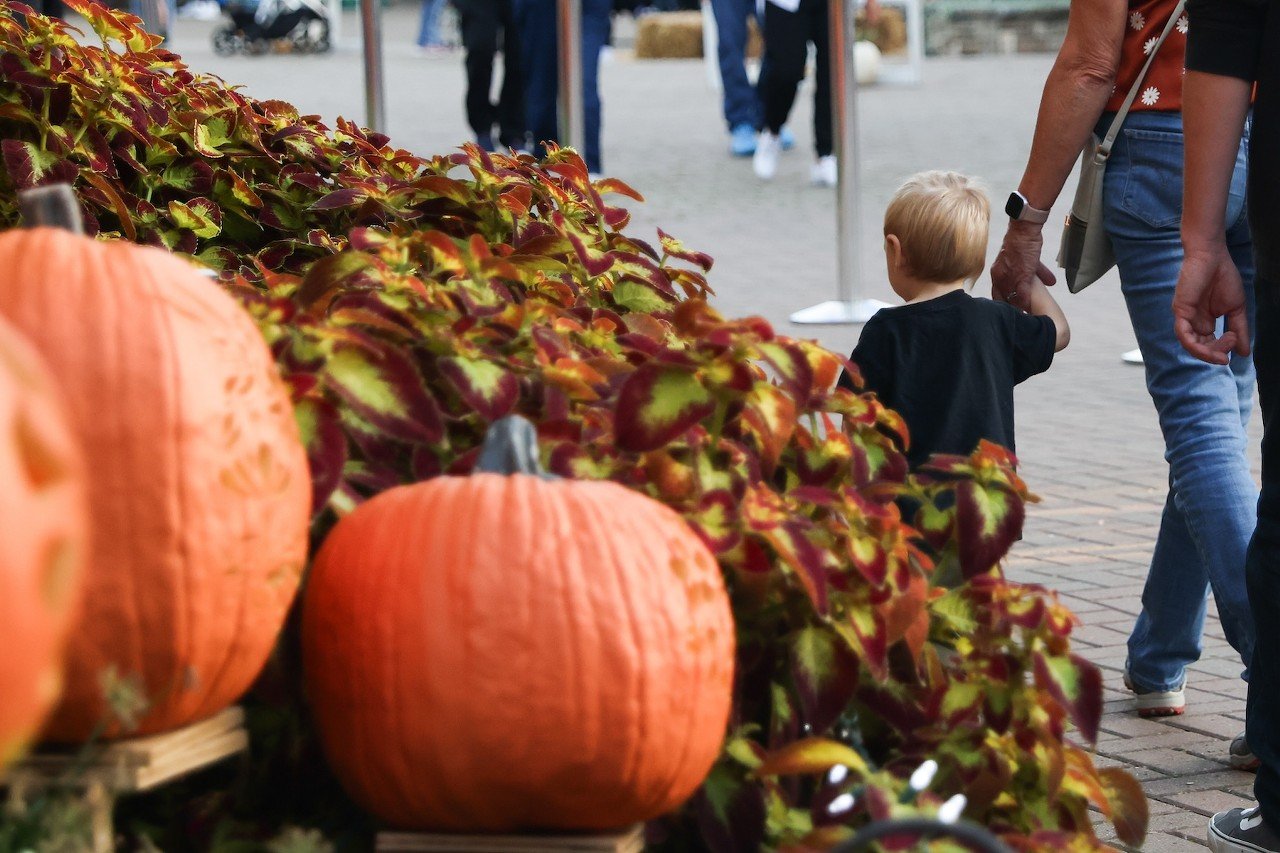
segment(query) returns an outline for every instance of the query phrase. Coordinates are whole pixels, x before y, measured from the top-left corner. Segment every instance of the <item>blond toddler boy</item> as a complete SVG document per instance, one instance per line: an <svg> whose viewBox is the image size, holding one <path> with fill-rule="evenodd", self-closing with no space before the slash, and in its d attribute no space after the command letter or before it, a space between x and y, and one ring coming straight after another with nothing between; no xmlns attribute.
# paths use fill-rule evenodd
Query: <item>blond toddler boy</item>
<svg viewBox="0 0 1280 853"><path fill-rule="evenodd" d="M969 455L983 438L1015 451L1013 386L1048 369L1055 353L1066 346L1071 336L1066 318L1044 284L1038 281L1017 297L1027 310L967 293L985 268L990 209L986 195L971 179L953 172L930 171L913 176L901 186L885 210L884 247L890 285L906 304L880 310L866 324L851 357L861 372L867 389L906 420L911 440L905 456L913 469L935 453ZM852 389L852 380L845 374L840 383Z"/></svg>

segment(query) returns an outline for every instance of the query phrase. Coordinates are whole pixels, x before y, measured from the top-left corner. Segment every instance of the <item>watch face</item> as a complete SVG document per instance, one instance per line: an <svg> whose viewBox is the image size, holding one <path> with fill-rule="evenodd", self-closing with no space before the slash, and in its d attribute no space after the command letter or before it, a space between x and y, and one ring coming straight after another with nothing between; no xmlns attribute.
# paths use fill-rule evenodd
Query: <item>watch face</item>
<svg viewBox="0 0 1280 853"><path fill-rule="evenodd" d="M1025 205L1025 200L1016 192L1010 194L1005 207L1005 211L1010 219L1018 220Z"/></svg>

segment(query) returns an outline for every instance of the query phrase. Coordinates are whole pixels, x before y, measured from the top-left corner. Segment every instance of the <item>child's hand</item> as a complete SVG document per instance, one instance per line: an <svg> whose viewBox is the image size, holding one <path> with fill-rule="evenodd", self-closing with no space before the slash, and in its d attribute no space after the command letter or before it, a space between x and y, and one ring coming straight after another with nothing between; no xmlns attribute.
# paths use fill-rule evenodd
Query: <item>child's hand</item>
<svg viewBox="0 0 1280 853"><path fill-rule="evenodd" d="M1044 282L1036 277L1029 282L1024 283L1018 297L1028 314L1050 317L1056 330L1055 352L1064 349L1070 341L1070 328L1064 313L1051 294Z"/></svg>

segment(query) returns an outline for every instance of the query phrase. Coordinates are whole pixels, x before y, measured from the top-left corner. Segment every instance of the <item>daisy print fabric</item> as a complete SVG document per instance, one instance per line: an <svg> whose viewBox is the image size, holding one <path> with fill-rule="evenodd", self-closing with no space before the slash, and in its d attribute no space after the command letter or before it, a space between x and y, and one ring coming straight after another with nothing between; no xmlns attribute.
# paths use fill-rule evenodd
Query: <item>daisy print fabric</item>
<svg viewBox="0 0 1280 853"><path fill-rule="evenodd" d="M1177 6L1177 0L1130 0L1116 86L1107 105L1107 110L1113 112L1119 110L1149 55L1155 48L1161 33ZM1182 104L1182 79L1187 35L1189 28L1187 16L1181 13L1173 29L1160 49L1131 108L1135 110L1180 111Z"/></svg>

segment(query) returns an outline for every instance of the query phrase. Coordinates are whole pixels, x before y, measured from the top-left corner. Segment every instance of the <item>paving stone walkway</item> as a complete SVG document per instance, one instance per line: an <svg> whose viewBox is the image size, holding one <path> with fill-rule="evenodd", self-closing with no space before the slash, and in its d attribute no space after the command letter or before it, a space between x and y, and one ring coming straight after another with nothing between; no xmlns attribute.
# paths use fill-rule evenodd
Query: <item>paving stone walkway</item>
<svg viewBox="0 0 1280 853"><path fill-rule="evenodd" d="M1120 353L1135 346L1114 274L1079 296L1058 292L1073 325L1073 341L1048 374L1031 380L1018 390L1018 438L1024 478L1044 500L1030 510L1026 533L1007 563L1011 577L1056 588L1081 619L1074 646L1103 669L1107 694L1098 761L1127 766L1144 782L1153 816L1146 851L1203 849L1207 815L1249 801L1252 775L1227 768L1226 745L1243 728L1245 690L1211 606L1203 657L1189 673L1187 714L1159 721L1139 720L1121 680L1127 634L1135 616L1164 497L1166 470L1154 412L1144 389L1141 368L1121 364ZM718 100L699 61L638 62L619 48L603 66L605 172L625 179L648 197L631 226L643 235L658 225L718 259L710 278L726 314L761 314L789 334L814 338L845 352L856 342L856 327L795 327L786 321L789 313L835 294L834 194L807 186L811 92L805 87L793 116L799 147L785 157L772 185L758 183L748 161L730 159ZM1052 60L1046 55L929 60L923 86L912 88L867 87L860 98L864 202L861 293L891 301L879 251L879 212L905 175L924 168L956 168L982 177L997 200L1017 183L1026 155L1041 87ZM210 24L181 21L172 44L193 66L245 85L249 94L291 100L307 112L363 118L362 81L354 15L346 15L339 50L328 56L214 57L209 47ZM400 4L386 9L389 132L398 145L422 153L445 153L469 137L462 113L462 55L424 56L413 47L418 6ZM1049 228L1045 259L1056 255L1056 235ZM992 231L992 258L1001 235Z"/></svg>

